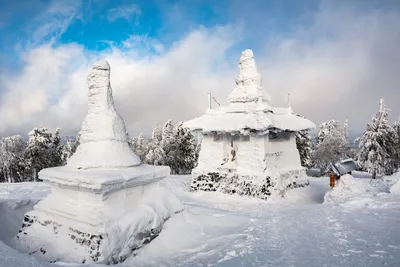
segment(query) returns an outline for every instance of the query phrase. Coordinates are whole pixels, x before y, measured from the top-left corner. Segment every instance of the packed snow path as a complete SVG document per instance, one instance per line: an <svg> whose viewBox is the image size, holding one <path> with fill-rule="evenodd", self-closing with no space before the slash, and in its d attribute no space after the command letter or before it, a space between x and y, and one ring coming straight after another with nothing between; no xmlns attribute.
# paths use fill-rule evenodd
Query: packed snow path
<svg viewBox="0 0 400 267"><path fill-rule="evenodd" d="M325 178L311 178L311 187L293 190L285 200L276 200L274 204L257 200L206 192L189 193L184 191L190 181L190 176L173 176L163 181L164 185L174 192L185 203L185 211L171 218L165 225L159 237L140 251L138 255L127 260L122 266L299 266L400 266L400 195L388 194L390 184L380 183L379 188L381 192L375 195L363 194L352 196L341 204L322 204L325 193L329 190L329 181ZM35 184L0 185L0 207L1 213L0 224L10 224L11 219L5 220L3 215L9 216L18 210L16 202L28 196L18 192L26 192L26 187L34 188ZM0 266L50 266L51 264L39 263L26 255L22 255L0 243ZM42 186L40 190L35 190L35 197L41 189L44 195L49 192ZM1 237L6 244L8 235L2 233ZM18 231L21 219L14 226ZM5 228L9 231L13 228L9 225ZM369 179L364 179L367 184Z"/></svg>

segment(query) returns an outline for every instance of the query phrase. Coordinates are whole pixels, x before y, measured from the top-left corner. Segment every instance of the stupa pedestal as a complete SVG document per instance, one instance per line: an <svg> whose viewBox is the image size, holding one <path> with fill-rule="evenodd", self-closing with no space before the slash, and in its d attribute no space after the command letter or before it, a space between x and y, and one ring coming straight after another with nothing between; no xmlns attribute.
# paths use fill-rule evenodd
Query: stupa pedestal
<svg viewBox="0 0 400 267"><path fill-rule="evenodd" d="M143 164L130 148L127 142L124 122L114 108L110 83L110 66L105 60L95 64L88 77L89 91L89 104L88 113L82 124L80 144L76 152L69 160L67 166L44 169L38 174L42 180L52 185L52 193L36 205L33 210L27 213L20 231L13 241L14 248L50 262L60 261L64 262L83 263L95 262L109 264L122 262L139 248L148 243L160 233L164 222L174 214L182 210L183 206L176 197L159 185L160 180L170 174L170 167L160 166L156 167Z"/></svg>

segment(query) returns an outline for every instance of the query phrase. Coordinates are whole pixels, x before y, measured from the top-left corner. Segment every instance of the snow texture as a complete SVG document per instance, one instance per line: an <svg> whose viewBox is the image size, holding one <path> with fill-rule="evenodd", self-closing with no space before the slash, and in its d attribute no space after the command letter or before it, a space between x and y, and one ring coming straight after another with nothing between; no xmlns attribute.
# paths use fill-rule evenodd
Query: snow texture
<svg viewBox="0 0 400 267"><path fill-rule="evenodd" d="M398 195L380 192L374 196L369 194L350 196L347 201L339 205L321 205L325 193L330 190L328 177L310 178L310 186L288 191L284 198L278 198L267 201L213 192L187 192L186 188L190 185L191 176L171 176L161 181L163 187L174 193L185 206L185 210L170 218L164 225L163 230L155 240L140 249L135 257L129 257L121 266L149 267L162 266L234 266L243 267L276 266L287 267L291 266L310 267L330 266L334 267L353 266L374 267L379 266L398 267L400 262L400 238L399 234L400 200ZM29 255L21 253L7 246L6 240L0 239L0 267L54 267L58 266L83 267L106 267L102 264L68 264L61 262L54 264L42 262ZM0 184L0 203L27 200L31 197L30 192L35 196L44 197L48 192L48 187L38 187L37 183L25 183L21 184ZM20 208L12 209L5 205L6 216L12 218L14 213L21 217L17 220L4 220L2 212L0 216L0 233L4 228L17 232L23 216ZM368 185L371 179L356 179ZM399 178L394 176L393 181Z"/></svg>
<svg viewBox="0 0 400 267"><path fill-rule="evenodd" d="M374 193L374 190L362 181L356 179L351 175L347 174L342 176L336 180L335 185L332 190L327 193L324 198L324 203L341 203L356 195L365 194L370 194Z"/></svg>
<svg viewBox="0 0 400 267"><path fill-rule="evenodd" d="M115 108L112 93L110 82L110 64L106 61L99 61L94 64L92 69L87 78L87 81L89 89L88 112L82 123L80 134L80 144L75 152L68 161L68 166L74 167L80 169L107 167L115 168L136 166L141 163L139 157L132 151L127 142L127 137L125 124Z"/></svg>
<svg viewBox="0 0 400 267"><path fill-rule="evenodd" d="M242 52L239 62L239 73L235 81L237 86L229 96L227 101L231 103L242 102L253 102L263 100L268 103L270 102L270 96L264 93L263 94L261 83L262 85L262 76L258 73L252 50L248 49Z"/></svg>
<svg viewBox="0 0 400 267"><path fill-rule="evenodd" d="M269 140L269 135L250 135L248 139L238 136L233 136L229 134L208 134L203 136L201 148L198 161L198 166L192 171L193 181L191 186L191 190L216 191L233 194L246 195L266 199L272 195L284 195L287 190L292 188L301 187L308 185L308 180L305 174L305 170L300 164L300 157L296 148L295 137L295 133L287 133L284 138L280 139Z"/></svg>
<svg viewBox="0 0 400 267"><path fill-rule="evenodd" d="M400 195L400 178L390 189L390 193L395 194L396 194Z"/></svg>
<svg viewBox="0 0 400 267"><path fill-rule="evenodd" d="M147 185L121 189L105 196L92 194L88 192L57 188L53 188L52 194L37 204L32 211L25 214L23 226L19 233L11 244L20 251L31 254L40 259L50 262L60 261L64 262L81 263L97 262L109 264L122 262L138 249L158 236L162 229L162 225L174 214L182 210L183 206L175 196L168 192L157 183L152 183Z"/></svg>
<svg viewBox="0 0 400 267"><path fill-rule="evenodd" d="M185 122L184 126L189 128L193 131L202 131L203 133L216 132L238 132L242 134L249 134L250 130L252 130L263 133L269 130L278 129L284 131L297 131L315 128L315 124L308 120L309 119L302 118L293 114L276 114L272 111L242 112L231 112L226 108L222 107L217 110L208 110L206 114L202 116Z"/></svg>

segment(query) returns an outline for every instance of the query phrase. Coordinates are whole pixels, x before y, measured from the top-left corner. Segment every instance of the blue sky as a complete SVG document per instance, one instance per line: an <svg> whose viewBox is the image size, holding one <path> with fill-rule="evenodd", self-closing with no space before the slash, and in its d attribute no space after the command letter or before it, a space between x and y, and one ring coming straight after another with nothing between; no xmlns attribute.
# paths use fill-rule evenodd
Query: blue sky
<svg viewBox="0 0 400 267"><path fill-rule="evenodd" d="M128 0L96 0L78 1L21 0L17 1L1 1L0 6L1 21L0 26L0 34L5 37L1 49L2 55L10 64L16 60L16 50L20 49L25 46L42 44L56 37L56 43L66 43L75 42L84 45L86 49L97 51L109 48L109 41L116 45L120 45L131 35L144 35L156 39L162 43L166 49L176 40L189 33L192 29L200 26L211 27L218 25L234 24L245 29L242 36L243 41L236 45L238 50L250 43L255 51L258 45L271 34L289 34L300 26L310 22L310 16L318 7L319 1L310 0L302 1L293 0L279 1L270 1L254 0L249 2L232 0L206 1L177 0L173 1L161 0L134 1ZM54 32L46 32L36 38L33 33L39 27L47 23L51 23L51 19L62 19L69 20L68 27L60 29L53 28ZM52 5L59 5L62 10L56 11L52 14L47 10Z"/></svg>
<svg viewBox="0 0 400 267"><path fill-rule="evenodd" d="M377 108L380 96L386 98L392 110L392 121L400 115L400 110L394 101L399 95L399 52L400 4L398 0L373 1L349 0L328 1L306 0L269 0L232 1L178 0L174 1L158 0L139 1L107 0L23 0L13 1L0 1L0 109L0 133L23 133L36 126L61 127L68 133L75 133L85 112L85 75L95 59L106 58L115 70L112 75L115 98L131 132L148 132L153 124L171 118L177 121L201 115L205 104L196 100L210 90L222 103L233 88L240 51L249 48L253 49L260 71L264 78L264 87L279 104L287 93L292 93L294 109L318 123L334 118L341 120L350 118L350 129L361 132ZM184 105L179 109L165 97L178 94ZM356 106L351 102L361 97L366 98ZM140 103L131 104L130 99L138 99ZM135 109L144 113L142 120ZM160 106L160 110L154 109L154 105Z"/></svg>

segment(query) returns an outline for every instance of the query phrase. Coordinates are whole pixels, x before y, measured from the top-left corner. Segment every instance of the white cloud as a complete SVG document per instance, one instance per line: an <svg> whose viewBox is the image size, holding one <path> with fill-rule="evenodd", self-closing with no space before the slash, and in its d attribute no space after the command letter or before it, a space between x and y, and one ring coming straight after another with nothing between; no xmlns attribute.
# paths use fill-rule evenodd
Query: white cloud
<svg viewBox="0 0 400 267"><path fill-rule="evenodd" d="M124 5L113 8L109 10L108 14L107 19L112 22L118 19L124 19L129 20L133 18L131 17L135 17L135 24L139 23L138 22L138 18L141 14L141 7L135 4L130 4L132 5Z"/></svg>
<svg viewBox="0 0 400 267"><path fill-rule="evenodd" d="M98 53L89 53L82 46L75 44L53 46L45 45L26 51L24 55L24 67L19 75L10 77L0 72L0 86L6 90L0 97L0 133L6 134L12 132L27 133L31 128L44 125L50 128L61 127L64 134L75 134L85 114L87 89L85 79L92 63L99 58L108 59L112 67L111 79L116 105L131 132L149 132L153 124L171 118L176 121L188 119L203 114L207 105L206 92L212 91L219 102L223 103L235 85L234 81L237 71L237 64L227 60L226 55L240 40L240 31L234 25L209 29L201 28L192 31L165 51L163 45L156 40L143 36L131 36L124 42L123 47L114 47L109 51ZM395 11L360 13L353 9L335 9L324 7L316 15L310 27L299 29L293 36L275 36L265 42L265 51L255 54L259 69L264 78L264 87L272 96L274 102L282 103L286 93L291 92L293 108L318 123L333 118L341 119L350 118L350 128L362 131L372 115L377 111L380 97L384 97L392 110L391 119L397 118L400 113L400 107L397 103L400 96L400 55L398 48L400 41L400 14Z"/></svg>
<svg viewBox="0 0 400 267"><path fill-rule="evenodd" d="M81 1L79 0L74 1L70 2L53 0L47 7L34 18L28 27L31 37L28 44L24 44L24 47L35 47L44 42L56 42L66 31L73 21L81 17Z"/></svg>
<svg viewBox="0 0 400 267"><path fill-rule="evenodd" d="M108 59L112 67L111 74L111 79L116 105L126 122L128 128L131 132L144 131L150 131L155 122L163 122L170 118L177 120L190 118L203 112L206 107L206 96L204 89L220 92L222 88L226 88L227 81L231 82L233 74L225 76L229 71L221 70L213 74L215 62L223 61L227 50L234 42L230 27L220 27L210 30L201 28L190 33L185 38L178 42L166 54L150 57L144 57L137 54L114 48L110 51L99 54L86 54L82 46L73 44L54 47L47 45L31 50L25 55L25 66L20 75L13 77L0 77L0 81L7 90L0 98L0 132L26 132L35 127L44 125L51 129L61 126L64 134L74 134L79 128L86 111L87 89L85 79L92 63L96 60L102 58Z"/></svg>

